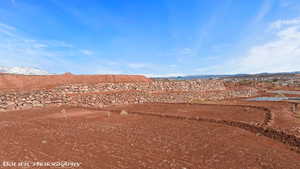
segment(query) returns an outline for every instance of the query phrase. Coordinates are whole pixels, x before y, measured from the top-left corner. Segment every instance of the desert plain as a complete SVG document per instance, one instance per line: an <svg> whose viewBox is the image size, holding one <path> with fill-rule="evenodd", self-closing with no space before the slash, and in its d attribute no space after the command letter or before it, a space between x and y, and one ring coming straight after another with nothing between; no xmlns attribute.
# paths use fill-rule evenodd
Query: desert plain
<svg viewBox="0 0 300 169"><path fill-rule="evenodd" d="M182 80L151 79L143 76L119 75L75 75L69 74L59 75L33 76L0 74L0 168L68 168L91 169L212 169L295 169L300 168L300 103L297 99L300 95L299 76L288 77L254 78L216 79ZM293 98L277 101L255 100L256 97ZM74 166L54 166L60 162L66 162L79 164ZM276 91L294 91L295 93L284 94ZM22 161L25 166L18 166ZM41 166L34 166L38 161Z"/></svg>

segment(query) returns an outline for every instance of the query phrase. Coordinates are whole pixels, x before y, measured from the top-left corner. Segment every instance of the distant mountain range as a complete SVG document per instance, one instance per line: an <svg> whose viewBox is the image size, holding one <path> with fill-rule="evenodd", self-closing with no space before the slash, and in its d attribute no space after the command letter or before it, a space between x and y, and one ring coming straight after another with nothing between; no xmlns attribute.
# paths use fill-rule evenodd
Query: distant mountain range
<svg viewBox="0 0 300 169"><path fill-rule="evenodd" d="M227 78L235 78L249 77L253 77L257 76L258 77L275 76L287 75L300 74L300 71L297 71L293 72L289 72L269 73L249 74L242 74L222 75L195 75L181 76L161 77L151 77L154 79L163 79L178 80L182 80L201 79L208 79ZM50 73L46 71L42 70L38 68L28 67L12 67L0 66L0 73L20 74L27 75L50 75Z"/></svg>
<svg viewBox="0 0 300 169"><path fill-rule="evenodd" d="M285 72L271 73L267 73L249 74L241 74L223 75L195 75L183 76L165 77L154 77L154 79L162 79L179 80L184 80L201 79L208 79L225 78L234 78L251 77L256 77L254 76L260 77L275 76L292 75L296 74L300 74L300 71L297 71L293 72Z"/></svg>
<svg viewBox="0 0 300 169"><path fill-rule="evenodd" d="M25 67L12 67L0 66L0 73L8 73L15 74L32 75L49 75L49 73L48 72L37 68Z"/></svg>

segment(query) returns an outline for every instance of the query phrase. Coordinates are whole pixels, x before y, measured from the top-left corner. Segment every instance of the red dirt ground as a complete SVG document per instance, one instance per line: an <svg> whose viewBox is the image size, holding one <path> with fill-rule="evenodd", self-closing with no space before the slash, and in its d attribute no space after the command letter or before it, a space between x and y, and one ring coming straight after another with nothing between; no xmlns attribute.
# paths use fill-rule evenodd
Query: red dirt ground
<svg viewBox="0 0 300 169"><path fill-rule="evenodd" d="M261 101L256 102L254 101L248 102L250 101L234 100L229 100L224 103L225 104L230 104L249 105L263 107L267 108L271 111L272 117L270 125L274 128L279 128L283 130L290 131L292 131L295 136L296 134L299 138L300 136L300 120L299 116L297 119L296 115L296 113L300 114L300 102L294 102L299 104L297 109L296 112L293 112L293 107L294 103L282 101L282 102ZM293 132L295 128L299 128L298 129L297 133Z"/></svg>
<svg viewBox="0 0 300 169"><path fill-rule="evenodd" d="M266 111L258 108L250 107L246 106L218 105L184 104L168 104L158 103L156 104L144 104L130 105L112 106L107 109L112 110L125 110L131 112L136 112L151 113L169 115L188 117L198 117L208 119L238 121L254 123L263 122L264 120Z"/></svg>
<svg viewBox="0 0 300 169"><path fill-rule="evenodd" d="M70 74L56 75L44 75L46 76L40 75L41 76L33 75L27 75L5 74L0 74L0 89L1 91L10 90L26 90L46 88L50 88L62 85L71 84L76 84L81 83L88 84L92 84L104 82L115 82L113 83L120 82L149 82L152 80L140 75L74 75Z"/></svg>
<svg viewBox="0 0 300 169"><path fill-rule="evenodd" d="M205 119L223 119L235 121L255 122L264 120L265 111L254 107L236 106L193 105L183 104L148 104L144 105L115 106L97 110L95 109L64 107L52 107L22 111L0 112L0 159L4 161L59 161L64 160L68 161L81 162L81 169L127 169L140 168L167 169L171 168L178 169L218 169L223 168L242 169L296 169L300 167L300 154L291 150L290 146L270 137L266 137L249 130L210 121L200 121L191 119L171 118L180 116L195 117L199 116ZM122 109L128 110L129 115L119 115Z"/></svg>

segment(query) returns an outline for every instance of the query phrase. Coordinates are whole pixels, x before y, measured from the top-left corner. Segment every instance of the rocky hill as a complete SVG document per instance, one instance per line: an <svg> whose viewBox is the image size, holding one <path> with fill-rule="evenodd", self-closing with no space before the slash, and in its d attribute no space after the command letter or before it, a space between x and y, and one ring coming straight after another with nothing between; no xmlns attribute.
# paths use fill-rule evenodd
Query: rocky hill
<svg viewBox="0 0 300 169"><path fill-rule="evenodd" d="M143 76L137 76L89 75L83 75L79 76L68 74L66 75L38 76L2 75L1 84L0 86L5 87L10 90L0 90L0 111L27 109L35 107L43 107L53 105L67 105L89 107L103 107L113 105L148 103L189 103L198 100L220 100L238 97L246 97L256 95L256 90L252 88L234 89L230 89L225 86L223 80L188 80L180 81L152 80L148 79Z"/></svg>

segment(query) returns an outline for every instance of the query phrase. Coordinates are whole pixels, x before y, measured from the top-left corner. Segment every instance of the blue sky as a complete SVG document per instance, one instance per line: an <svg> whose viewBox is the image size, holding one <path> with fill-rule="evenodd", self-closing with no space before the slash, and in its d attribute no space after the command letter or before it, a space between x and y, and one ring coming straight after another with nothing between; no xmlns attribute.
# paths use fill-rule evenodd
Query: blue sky
<svg viewBox="0 0 300 169"><path fill-rule="evenodd" d="M85 0L0 0L0 66L12 66L35 67L54 73L72 72L78 74L143 74L149 76L157 76L207 74L255 73L264 72L300 71L300 0L294 0L183 0Z"/></svg>

